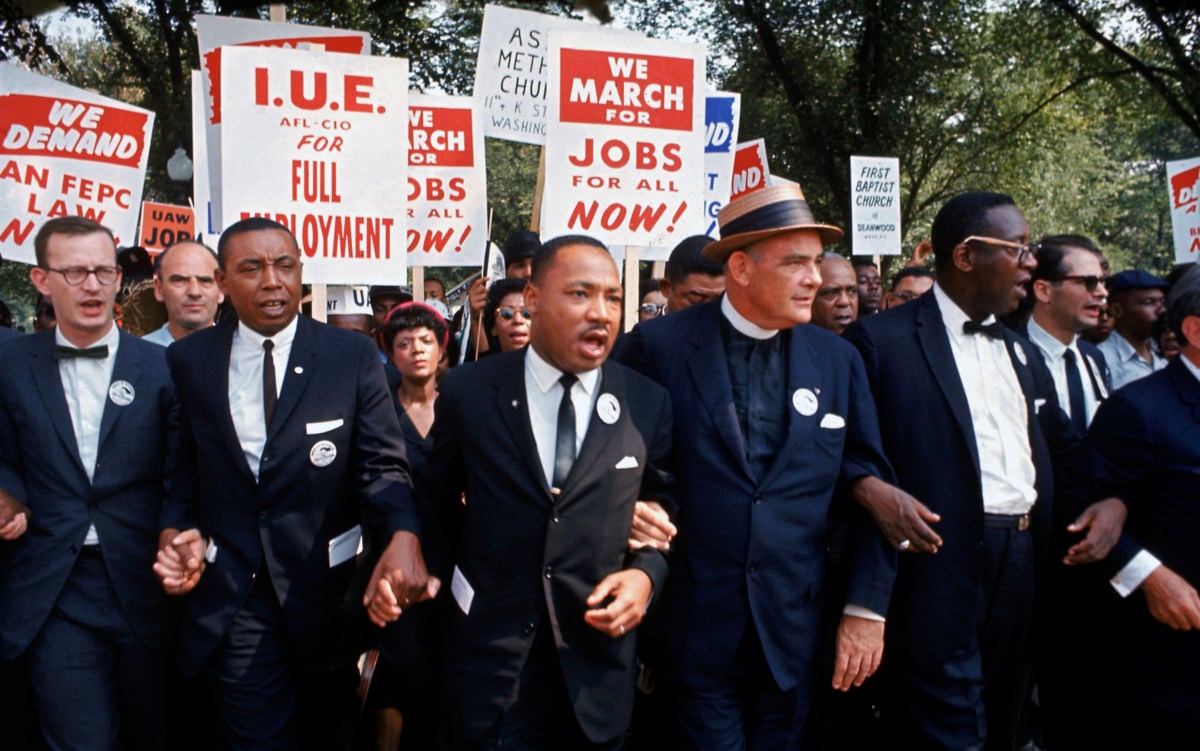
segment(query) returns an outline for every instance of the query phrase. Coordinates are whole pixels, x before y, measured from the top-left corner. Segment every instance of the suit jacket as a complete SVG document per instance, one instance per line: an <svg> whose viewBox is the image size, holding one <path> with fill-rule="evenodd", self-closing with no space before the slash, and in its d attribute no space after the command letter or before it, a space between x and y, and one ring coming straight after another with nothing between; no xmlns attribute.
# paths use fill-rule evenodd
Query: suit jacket
<svg viewBox="0 0 1200 751"><path fill-rule="evenodd" d="M1120 496L1129 509L1122 541L1110 556L1121 566L1141 547L1147 550L1194 587L1200 587L1200 554L1195 543L1200 537L1200 383L1177 357L1164 369L1122 387L1100 406L1089 431L1088 443L1096 459L1099 481L1103 494ZM1119 694L1131 732L1141 733L1148 727L1166 742L1155 747L1194 748L1200 739L1195 717L1200 708L1200 690L1195 679L1195 669L1200 663L1200 633L1172 630L1151 617L1144 599L1136 592L1121 600L1110 587L1105 593L1103 627L1106 647L1113 656L1113 685L1130 689Z"/></svg>
<svg viewBox="0 0 1200 751"><path fill-rule="evenodd" d="M669 389L675 413L674 465L679 487L678 536L672 546L672 574L662 606L664 648L672 670L725 675L733 665L747 627L754 626L776 681L785 691L801 682L819 644L821 591L826 582L826 547L835 488L870 474L890 481L892 473L880 446L876 416L861 360L852 348L832 333L808 324L791 328L787 348L787 431L784 448L761 479L753 476L734 404L721 328L720 299L637 325L617 357ZM849 580L848 601L881 614L887 612L896 557L863 511L848 503L851 520L846 552Z"/></svg>
<svg viewBox="0 0 1200 751"><path fill-rule="evenodd" d="M19 338L23 335L21 333L10 328L0 326L0 343L2 343Z"/></svg>
<svg viewBox="0 0 1200 751"><path fill-rule="evenodd" d="M623 734L630 722L636 678L636 631L615 640L589 626L583 619L587 596L604 577L621 569L639 568L652 579L655 594L662 590L667 570L664 554L650 550L629 551L627 544L636 499L652 499L671 505L674 490L671 476L659 468L670 452L671 405L664 389L615 363L603 364L597 389L616 398L620 415L610 425L594 409L579 455L559 496L552 496L543 472L531 427L524 380L525 350L493 356L452 370L441 384L433 430L434 447L418 489L441 544L429 544L429 556L447 582L455 566L475 592L468 611L450 602L450 681L465 734L473 739L486 731L515 697L515 685L539 629L551 630L570 701L584 734L599 743Z"/></svg>
<svg viewBox="0 0 1200 751"><path fill-rule="evenodd" d="M984 517L979 458L967 400L935 295L929 292L913 302L858 321L844 334L861 352L880 413L884 448L902 487L942 517L935 526L945 543L937 555L902 555L888 623L889 634L887 650L890 659L902 664L939 665L976 643L978 625L977 597L981 583ZM1055 483L1053 460L1061 463L1062 490L1076 506L1088 499L1084 487L1087 470L1079 440L1058 403L1052 377L1033 344L1009 329L1003 329L1004 341L1022 391L1028 424L1028 437L1035 470L1037 499L1030 512L1039 568L1047 563Z"/></svg>
<svg viewBox="0 0 1200 751"><path fill-rule="evenodd" d="M162 513L162 528L198 528L216 547L198 586L187 596L180 643L180 664L188 674L196 671L221 640L260 571L269 574L287 625L308 665L326 666L349 657L355 646L347 642L348 625L361 619L361 580L370 555L369 550L331 567L331 541L360 527L382 547L398 529L419 532L401 434L376 350L367 338L300 317L263 455L257 484L245 459L229 409L228 384L231 343L238 322L232 317L178 341L165 351L182 402L183 432L179 479ZM321 467L314 457L323 447L327 459L332 445L333 462Z"/></svg>
<svg viewBox="0 0 1200 751"><path fill-rule="evenodd" d="M0 574L0 658L11 660L27 648L51 612L79 554L90 525L96 527L110 580L134 634L150 646L161 646L172 632L174 611L152 569L157 550L158 518L173 475L179 432L179 409L162 348L121 332L111 380L128 382L135 392L132 402L121 407L110 398L104 402L94 476L90 483L82 465L57 361L53 357L55 333L51 330L16 339L0 348L0 487L30 507L29 530L14 542L0 542L8 557Z"/></svg>

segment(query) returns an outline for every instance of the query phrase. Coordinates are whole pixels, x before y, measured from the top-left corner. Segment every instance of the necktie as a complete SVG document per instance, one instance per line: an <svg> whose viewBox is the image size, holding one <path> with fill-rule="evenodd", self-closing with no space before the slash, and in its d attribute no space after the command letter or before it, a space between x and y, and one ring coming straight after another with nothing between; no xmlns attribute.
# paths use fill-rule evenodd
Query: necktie
<svg viewBox="0 0 1200 751"><path fill-rule="evenodd" d="M968 320L963 323L963 331L968 334L981 334L990 338L999 340L1003 338L1002 325L998 322L994 322L990 324L982 324Z"/></svg>
<svg viewBox="0 0 1200 751"><path fill-rule="evenodd" d="M82 349L61 345L56 345L53 354L55 360L82 358L91 359L104 359L108 357L108 345L100 345Z"/></svg>
<svg viewBox="0 0 1200 751"><path fill-rule="evenodd" d="M1063 355L1066 371L1066 380L1068 393L1070 417L1072 423L1082 436L1086 434L1087 426L1086 411L1082 381L1076 363L1076 357L1074 351L1068 348Z"/></svg>
<svg viewBox="0 0 1200 751"><path fill-rule="evenodd" d="M560 490L565 484L575 460L576 438L576 418L574 406L571 397L571 389L578 379L574 374L566 373L559 380L563 390L558 413L552 487L554 491Z"/></svg>
<svg viewBox="0 0 1200 751"><path fill-rule="evenodd" d="M272 352L274 345L272 340L268 339L263 342L264 355L263 366L263 401L266 426L269 429L278 398L275 369Z"/></svg>

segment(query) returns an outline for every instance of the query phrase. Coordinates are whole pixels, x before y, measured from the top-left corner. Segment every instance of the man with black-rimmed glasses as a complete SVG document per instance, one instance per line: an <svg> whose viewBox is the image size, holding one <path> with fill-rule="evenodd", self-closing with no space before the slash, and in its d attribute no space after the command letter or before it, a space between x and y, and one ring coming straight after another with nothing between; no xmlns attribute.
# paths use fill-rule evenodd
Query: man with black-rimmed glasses
<svg viewBox="0 0 1200 751"><path fill-rule="evenodd" d="M63 217L47 221L35 238L36 262L30 280L54 307L58 326L9 343L0 353L0 553L5 559L0 575L0 659L28 658L42 734L49 749L159 749L167 747L164 695L171 621L169 604L151 568L157 549L157 522L174 463L179 411L163 349L119 331L114 321L114 301L121 279L112 232L89 218Z"/></svg>

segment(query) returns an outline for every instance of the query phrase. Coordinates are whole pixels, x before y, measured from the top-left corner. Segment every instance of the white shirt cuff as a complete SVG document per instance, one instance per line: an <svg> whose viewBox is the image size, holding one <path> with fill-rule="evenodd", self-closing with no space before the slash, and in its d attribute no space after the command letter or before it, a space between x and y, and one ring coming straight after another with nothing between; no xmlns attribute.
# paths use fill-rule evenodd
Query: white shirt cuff
<svg viewBox="0 0 1200 751"><path fill-rule="evenodd" d="M843 614L880 622L885 622L885 617L867 608L857 605L851 603L846 605L843 610Z"/></svg>
<svg viewBox="0 0 1200 751"><path fill-rule="evenodd" d="M1162 564L1154 555L1143 549L1132 558L1128 564L1124 567L1109 581L1121 597L1127 597L1142 584L1142 582Z"/></svg>

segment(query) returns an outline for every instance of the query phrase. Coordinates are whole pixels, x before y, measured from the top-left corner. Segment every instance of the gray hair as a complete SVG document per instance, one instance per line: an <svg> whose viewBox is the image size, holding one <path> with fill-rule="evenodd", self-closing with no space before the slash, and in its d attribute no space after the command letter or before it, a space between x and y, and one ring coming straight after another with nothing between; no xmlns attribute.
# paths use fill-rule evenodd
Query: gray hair
<svg viewBox="0 0 1200 751"><path fill-rule="evenodd" d="M1184 274L1173 286L1167 298L1167 321L1171 329L1175 333L1181 344L1187 341L1182 330L1184 319L1188 317L1200 317L1200 265L1196 265ZM1195 346L1200 346L1200 342L1187 342Z"/></svg>

